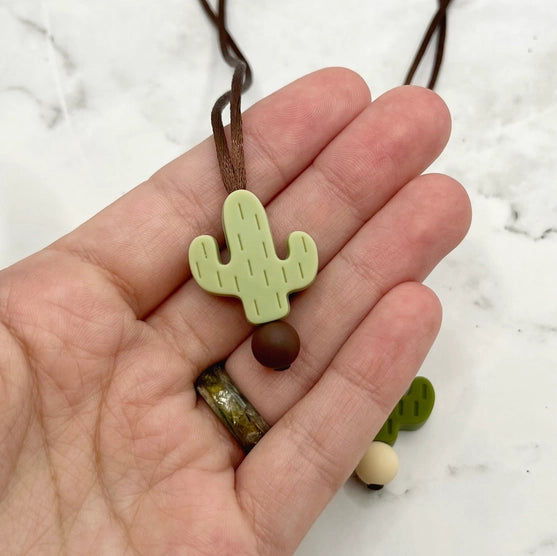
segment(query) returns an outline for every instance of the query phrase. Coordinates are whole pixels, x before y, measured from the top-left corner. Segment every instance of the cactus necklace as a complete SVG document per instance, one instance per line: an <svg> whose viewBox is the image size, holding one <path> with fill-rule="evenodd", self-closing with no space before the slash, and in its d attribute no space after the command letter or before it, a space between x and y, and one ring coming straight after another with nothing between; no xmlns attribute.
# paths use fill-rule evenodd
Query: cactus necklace
<svg viewBox="0 0 557 556"><path fill-rule="evenodd" d="M252 337L252 350L255 357L263 366L279 370L286 370L297 356L300 348L299 336L293 327L282 320L290 311L289 294L304 289L314 281L318 267L318 252L314 241L306 232L294 231L287 237L287 256L283 260L277 256L268 219L263 206L257 197L246 189L246 175L244 159L241 110L241 93L251 85L251 71L247 61L227 31L225 23L225 0L219 0L218 13L214 13L205 0L200 0L205 12L218 29L221 52L226 62L234 68L231 89L217 100L211 112L211 120L221 176L228 195L224 202L222 216L223 228L230 258L227 264L222 263L217 240L213 236L203 235L195 238L189 247L189 264L194 279L204 290L217 295L237 297L241 300L247 320L258 327ZM230 109L231 147L229 151L222 121L222 112L229 103Z"/></svg>
<svg viewBox="0 0 557 556"><path fill-rule="evenodd" d="M263 366L279 370L286 370L299 354L300 340L294 328L282 320L290 311L289 294L305 289L314 281L318 268L318 256L316 244L307 233L299 231L292 232L287 239L287 257L281 260L276 253L269 223L263 206L257 197L246 189L246 174L244 158L241 109L241 95L251 84L252 72L246 59L228 32L225 20L226 0L219 0L217 13L213 12L206 0L200 0L201 6L218 31L220 48L223 58L234 70L230 91L218 98L211 111L211 120L219 168L225 188L229 194L224 202L222 217L224 234L230 257L228 264L221 261L218 242L214 237L206 235L196 237L189 247L189 260L192 276L202 288L213 294L236 297L241 300L247 320L258 327L252 336L252 353ZM439 7L425 35L404 83L410 83L435 31L439 30L434 65L428 86L433 89L442 62L446 28L446 11L451 0L439 0ZM222 120L222 111L230 104L230 124L231 140L229 149Z"/></svg>

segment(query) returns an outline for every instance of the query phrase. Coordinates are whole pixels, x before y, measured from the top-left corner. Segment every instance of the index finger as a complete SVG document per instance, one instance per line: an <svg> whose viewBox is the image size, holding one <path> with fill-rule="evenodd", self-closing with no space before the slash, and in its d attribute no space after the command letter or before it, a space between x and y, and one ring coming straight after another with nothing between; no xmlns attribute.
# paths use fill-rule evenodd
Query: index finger
<svg viewBox="0 0 557 556"><path fill-rule="evenodd" d="M102 269L140 319L154 309L188 277L187 250L193 238L201 233L222 237L220 218L221 208L226 192L221 181L212 139L208 139L195 148L173 161L145 182L111 205L73 232L50 247L71 254ZM255 192L264 204L292 181L340 131L370 103L369 92L361 78L349 70L335 68L318 71L298 80L259 102L245 113L243 123L245 152L249 189Z"/></svg>

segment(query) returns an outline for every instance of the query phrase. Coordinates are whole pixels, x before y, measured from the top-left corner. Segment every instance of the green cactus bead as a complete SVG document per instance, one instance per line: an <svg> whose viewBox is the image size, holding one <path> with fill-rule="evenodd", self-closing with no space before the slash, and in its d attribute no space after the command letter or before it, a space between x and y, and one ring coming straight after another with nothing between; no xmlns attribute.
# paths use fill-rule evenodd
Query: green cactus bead
<svg viewBox="0 0 557 556"><path fill-rule="evenodd" d="M408 391L401 399L395 407L374 440L386 443L392 446L395 442L397 438L399 430L415 430L421 427L428 419L432 411L435 400L435 394L434 389L430 381L424 377L416 377L413 381Z"/></svg>
<svg viewBox="0 0 557 556"><path fill-rule="evenodd" d="M240 298L248 321L254 324L261 324L280 319L288 315L290 308L288 294L308 287L316 277L318 266L318 256L315 242L307 233L298 231L291 233L287 240L287 258L281 259L277 256L267 216L263 206L254 194L246 190L237 190L228 195L223 206L223 227L231 261L225 264L221 263L218 244L214 237L205 235L196 237L189 247L189 261L192 274L197 283L205 290L214 294Z"/></svg>

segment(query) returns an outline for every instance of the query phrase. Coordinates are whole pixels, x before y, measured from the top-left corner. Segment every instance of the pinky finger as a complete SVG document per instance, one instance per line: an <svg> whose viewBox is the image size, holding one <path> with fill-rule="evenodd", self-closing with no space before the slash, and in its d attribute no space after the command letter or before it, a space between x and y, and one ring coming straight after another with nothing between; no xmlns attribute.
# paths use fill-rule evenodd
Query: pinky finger
<svg viewBox="0 0 557 556"><path fill-rule="evenodd" d="M365 450L418 370L437 334L441 318L441 308L435 295L426 287L416 283L403 283L392 290L375 306L344 345L322 377L309 393L279 420L238 468L236 487L239 501L251 522L263 553L292 553L331 498L353 471Z"/></svg>

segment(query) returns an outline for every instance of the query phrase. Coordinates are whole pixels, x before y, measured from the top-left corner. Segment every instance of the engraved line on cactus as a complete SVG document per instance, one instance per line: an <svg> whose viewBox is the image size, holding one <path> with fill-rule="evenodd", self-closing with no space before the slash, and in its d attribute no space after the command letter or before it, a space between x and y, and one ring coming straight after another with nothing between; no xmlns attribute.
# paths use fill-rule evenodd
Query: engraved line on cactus
<svg viewBox="0 0 557 556"><path fill-rule="evenodd" d="M200 269L199 264L198 262L194 263L196 264L197 273L200 279L202 278L201 270Z"/></svg>
<svg viewBox="0 0 557 556"><path fill-rule="evenodd" d="M276 292L276 297L279 309L282 309L282 305L279 294L280 293Z"/></svg>
<svg viewBox="0 0 557 556"><path fill-rule="evenodd" d="M245 250L244 249L241 237L241 234L237 234L239 246L241 251Z"/></svg>
<svg viewBox="0 0 557 556"><path fill-rule="evenodd" d="M202 242L201 244L205 260L206 258L207 260L208 256L206 247L205 242Z"/></svg>
<svg viewBox="0 0 557 556"><path fill-rule="evenodd" d="M218 281L220 288L223 288L223 285L221 276L219 271L216 272L216 273Z"/></svg>
<svg viewBox="0 0 557 556"><path fill-rule="evenodd" d="M257 214L254 214L255 219L256 223L256 228L257 226L258 231L261 231L261 226L259 220L259 218Z"/></svg>
<svg viewBox="0 0 557 556"><path fill-rule="evenodd" d="M259 312L259 309L258 304L256 299L254 299L253 302L256 313L257 315L261 314Z"/></svg>
<svg viewBox="0 0 557 556"><path fill-rule="evenodd" d="M285 285L287 283L288 283L285 267L284 269L284 266L282 266L282 273Z"/></svg>
<svg viewBox="0 0 557 556"><path fill-rule="evenodd" d="M236 275L235 274L234 278L236 289L238 293L240 292L240 288L238 280L238 276Z"/></svg>
<svg viewBox="0 0 557 556"><path fill-rule="evenodd" d="M417 417L419 416L419 405L420 407L419 401L415 400L414 403L414 416Z"/></svg>
<svg viewBox="0 0 557 556"><path fill-rule="evenodd" d="M267 287L268 286L271 285L269 284L269 280L268 275L266 270L263 270L265 282Z"/></svg>
<svg viewBox="0 0 557 556"><path fill-rule="evenodd" d="M301 239L304 251L306 253L308 252L306 242L304 237L302 235Z"/></svg>
<svg viewBox="0 0 557 556"><path fill-rule="evenodd" d="M304 275L301 263L298 263L298 266L301 278L304 279Z"/></svg>
<svg viewBox="0 0 557 556"><path fill-rule="evenodd" d="M253 276L253 271L251 261L252 260L248 259L247 262L249 270L249 275L252 276Z"/></svg>
<svg viewBox="0 0 557 556"><path fill-rule="evenodd" d="M241 220L244 220L244 216L242 208L241 203L239 203L237 204L239 211Z"/></svg>
<svg viewBox="0 0 557 556"><path fill-rule="evenodd" d="M264 253L265 259L268 259L269 257L266 244L264 241L262 242Z"/></svg>

